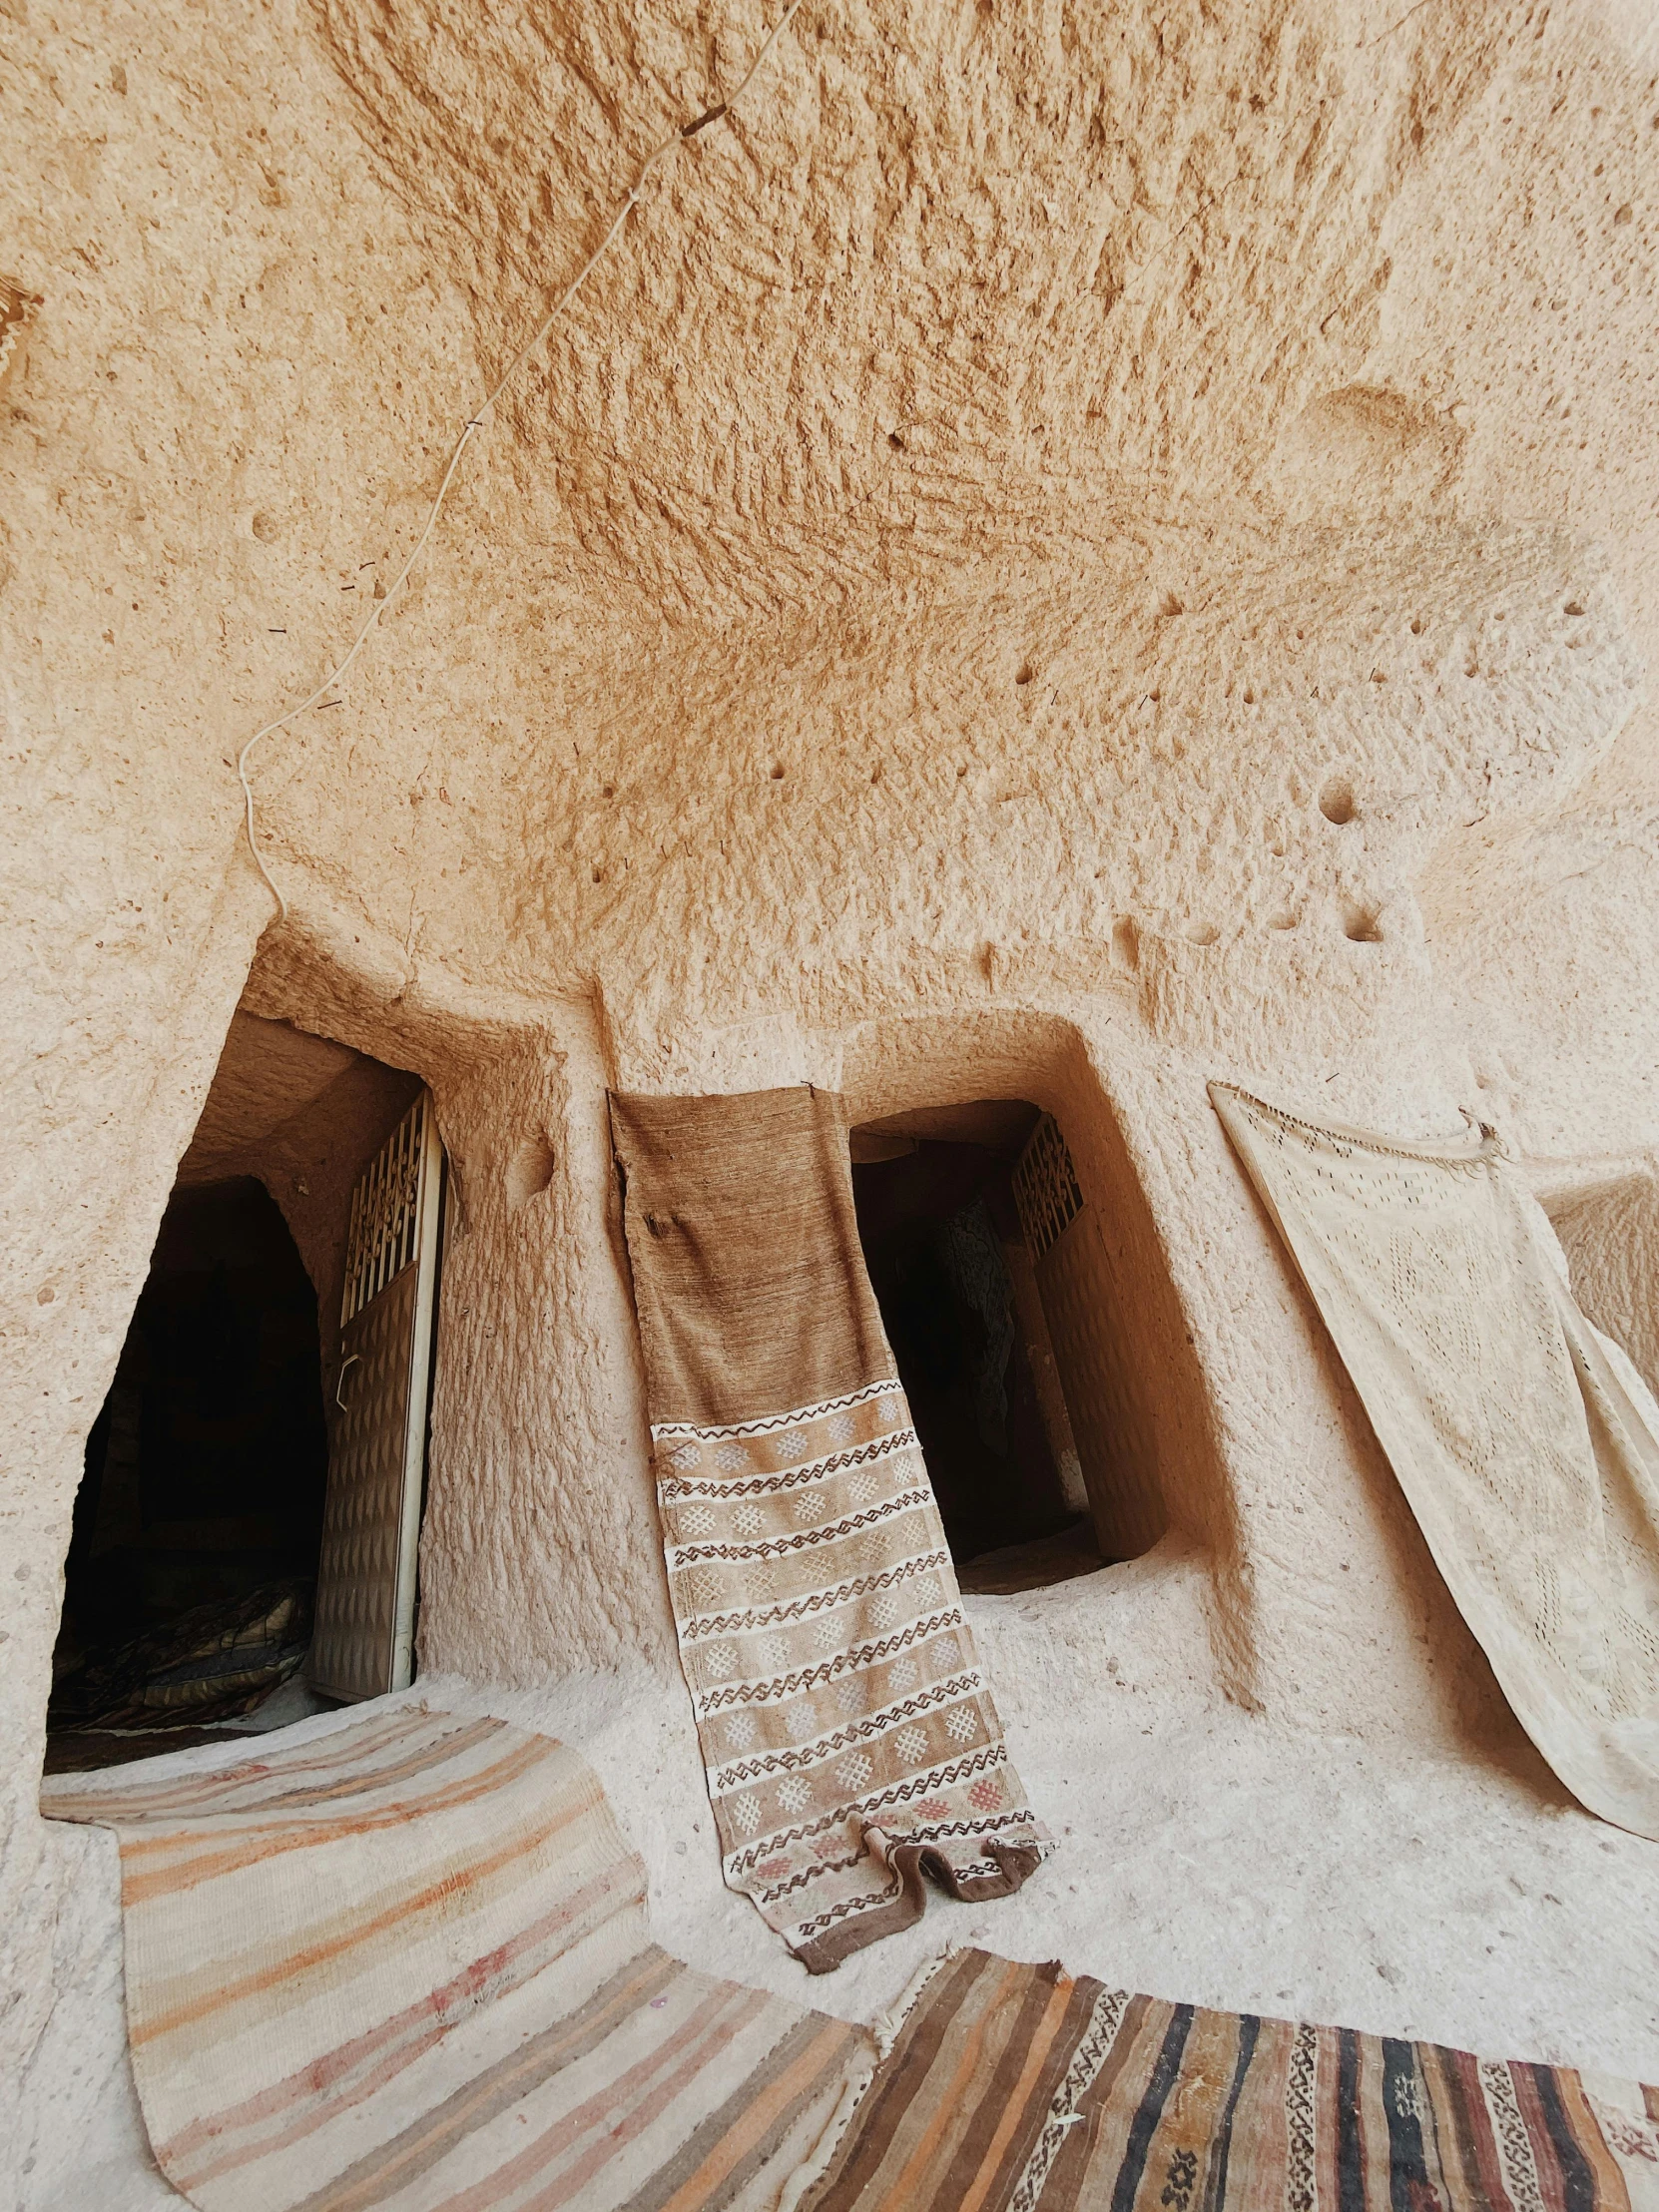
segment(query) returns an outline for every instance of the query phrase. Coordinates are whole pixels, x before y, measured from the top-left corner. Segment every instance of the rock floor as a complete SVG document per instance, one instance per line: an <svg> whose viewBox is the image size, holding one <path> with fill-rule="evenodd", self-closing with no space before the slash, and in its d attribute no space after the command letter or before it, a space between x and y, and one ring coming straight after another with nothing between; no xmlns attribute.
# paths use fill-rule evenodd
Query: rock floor
<svg viewBox="0 0 1659 2212"><path fill-rule="evenodd" d="M485 1711L562 1736L591 1758L649 1869L656 1937L700 1967L785 1992L847 2017L868 2017L894 2000L921 1960L948 1945L978 1942L1021 1958L1061 1957L1069 1967L1154 1993L1659 2080L1659 1847L1585 1815L1532 1760L1427 1759L1398 1747L1291 1733L1241 1714L1142 1695L1033 1699L1047 1709L1021 1713L1014 1675L995 1666L996 1620L974 1607L1016 1761L1062 1848L1016 1899L973 1909L935 1898L920 1925L816 1980L805 1976L747 1903L723 1890L684 1685L648 1675L575 1678L543 1693L498 1692L437 1676L412 1693L454 1710ZM115 1841L102 1831L54 1831L66 1877L58 1942L59 1999L24 2086L29 2138L15 2201L21 2212L133 2212L180 2202L150 2162L125 2047ZM177 1755L194 1767L241 1754L237 1746ZM312 1734L341 1724L333 1715L299 1724Z"/></svg>

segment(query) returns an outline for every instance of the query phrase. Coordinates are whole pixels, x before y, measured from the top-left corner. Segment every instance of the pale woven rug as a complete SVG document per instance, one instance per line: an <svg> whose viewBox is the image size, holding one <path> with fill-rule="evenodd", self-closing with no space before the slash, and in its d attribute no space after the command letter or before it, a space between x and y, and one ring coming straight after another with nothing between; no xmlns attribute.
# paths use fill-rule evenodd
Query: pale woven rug
<svg viewBox="0 0 1659 2212"><path fill-rule="evenodd" d="M1589 1810L1638 1834L1659 1839L1659 1407L1626 1357L1577 1311L1548 1224L1491 1136L1410 1145L1307 1122L1219 1083L1210 1095L1319 1308L1446 1583L1521 1724L1560 1779Z"/></svg>
<svg viewBox="0 0 1659 2212"><path fill-rule="evenodd" d="M588 1765L567 1747L502 1723L406 1708L368 1713L343 1729L222 1768L159 1780L143 1768L49 1780L41 1799L48 1817L111 1826L120 1838L129 2037L139 2095L156 2160L171 2183L206 2212L761 2212L792 2204L830 2146L874 2058L866 2031L683 1966L647 1940L644 1874Z"/></svg>
<svg viewBox="0 0 1659 2212"><path fill-rule="evenodd" d="M717 1098L612 1097L612 1125L649 1386L656 1477L671 1595L729 1887L748 1896L811 1971L824 1971L922 1913L924 1873L955 1897L980 1901L1016 1891L1051 1847L1012 1765L966 1621L944 1532L861 1258L840 1100L800 1088Z"/></svg>

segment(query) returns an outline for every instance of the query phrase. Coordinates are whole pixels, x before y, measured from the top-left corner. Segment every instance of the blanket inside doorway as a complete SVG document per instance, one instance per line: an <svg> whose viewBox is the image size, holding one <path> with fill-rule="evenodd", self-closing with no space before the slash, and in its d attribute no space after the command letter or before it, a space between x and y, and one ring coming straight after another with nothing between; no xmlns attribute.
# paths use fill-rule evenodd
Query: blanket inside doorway
<svg viewBox="0 0 1659 2212"><path fill-rule="evenodd" d="M120 1841L129 2042L146 2128L166 2178L204 2212L759 2212L794 2203L874 2062L867 2031L684 1966L646 1939L645 1875L589 1766L566 1746L502 1723L405 1707L367 1712L346 1727L222 1767L158 1778L152 1766L48 1780L41 1795L47 1817L113 1827Z"/></svg>
<svg viewBox="0 0 1659 2212"><path fill-rule="evenodd" d="M945 1959L920 1990L805 2212L1659 2212L1659 2089L1545 2065L1487 2061L1441 2046L1216 2010L1125 1993L1051 1964L1022 1964L970 1948Z"/></svg>
<svg viewBox="0 0 1659 2212"><path fill-rule="evenodd" d="M1559 1778L1589 1810L1640 1835L1659 1840L1659 1408L1628 1359L1579 1313L1541 1213L1491 1134L1412 1144L1309 1122L1220 1083L1210 1096L1319 1309L1457 1607L1481 1646L1516 1717Z"/></svg>
<svg viewBox="0 0 1659 2212"><path fill-rule="evenodd" d="M729 1887L748 1896L811 1971L821 1971L920 1916L924 1873L958 1898L978 1901L1016 1891L1052 1847L1014 1770L968 1628L944 1531L867 1277L854 1218L846 1131L838 1098L804 1087L724 1097L612 1097L613 1142L624 1180L626 1232L649 1385L654 1459L672 1601Z"/></svg>

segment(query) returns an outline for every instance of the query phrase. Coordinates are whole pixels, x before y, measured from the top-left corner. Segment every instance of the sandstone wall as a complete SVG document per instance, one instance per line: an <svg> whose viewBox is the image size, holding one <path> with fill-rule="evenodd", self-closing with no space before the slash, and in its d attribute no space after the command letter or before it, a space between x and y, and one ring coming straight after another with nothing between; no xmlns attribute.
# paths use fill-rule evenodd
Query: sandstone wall
<svg viewBox="0 0 1659 2212"><path fill-rule="evenodd" d="M423 1564L427 1661L522 1681L636 1649L671 1665L635 1355L609 1197L603 1088L838 1082L861 1114L1007 1089L1059 1112L1092 1197L1111 1217L1176 1525L1163 1550L1111 1585L1113 1655L1171 1693L1239 1698L1291 1722L1473 1745L1510 1726L1203 1098L1215 1074L1333 1117L1421 1133L1482 1112L1533 1167L1659 1153L1654 694L1659 89L1639 10L1338 4L1007 9L808 4L740 122L690 141L468 462L421 572L342 693L258 757L261 840L293 911L280 930L242 847L236 748L317 679L414 536L450 435L668 121L702 110L748 66L760 14L284 0L156 11L0 0L9 271L47 301L0 404L0 596L7 776L7 1363L0 1390L0 1912L11 1931L0 2065L34 2047L78 1861L33 1809L72 1490L162 1211L239 1002L430 1080L457 1177Z"/></svg>

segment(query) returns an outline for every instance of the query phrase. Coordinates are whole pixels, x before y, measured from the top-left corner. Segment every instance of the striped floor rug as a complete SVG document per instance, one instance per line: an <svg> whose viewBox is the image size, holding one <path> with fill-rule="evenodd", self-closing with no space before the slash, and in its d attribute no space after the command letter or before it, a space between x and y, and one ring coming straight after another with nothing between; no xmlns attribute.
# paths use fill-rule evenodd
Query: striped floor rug
<svg viewBox="0 0 1659 2212"><path fill-rule="evenodd" d="M1541 2065L1485 2061L1438 2046L1175 2004L1110 1990L1097 1981L968 1949L946 1959L922 1988L822 2181L808 2199L809 2212L1659 2212L1659 2090Z"/></svg>
<svg viewBox="0 0 1659 2212"><path fill-rule="evenodd" d="M866 2031L683 1966L647 1940L644 1867L628 1846L591 1769L567 1747L502 1723L405 1708L364 1714L347 1728L214 1770L160 1779L144 1768L49 1779L41 1796L48 1817L113 1827L120 1840L129 2036L138 2090L156 2159L172 2184L206 2212L764 2212L793 2203L868 2075L875 2049Z"/></svg>

